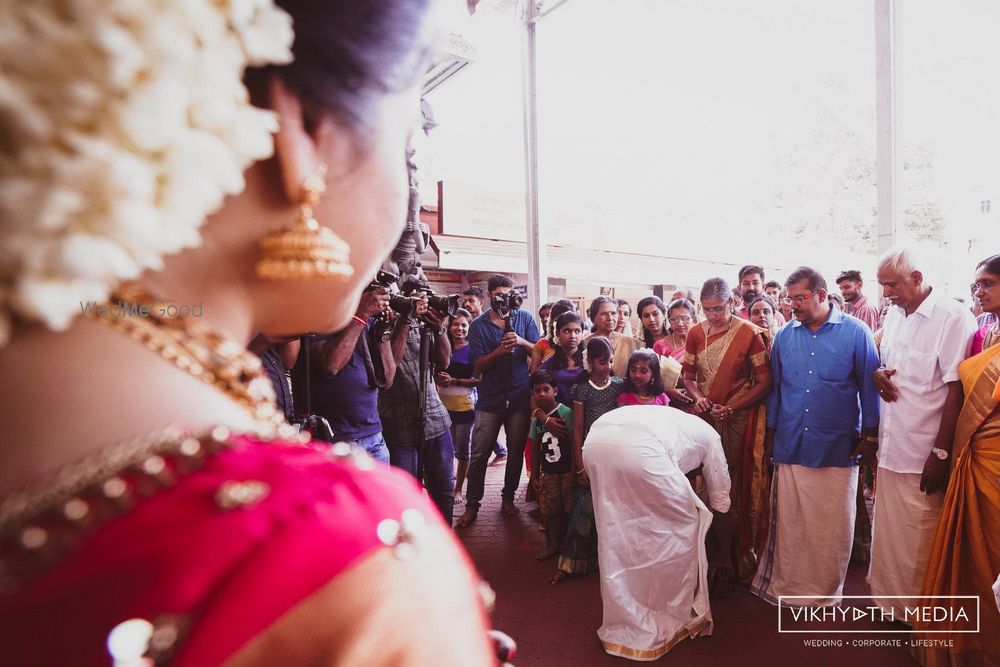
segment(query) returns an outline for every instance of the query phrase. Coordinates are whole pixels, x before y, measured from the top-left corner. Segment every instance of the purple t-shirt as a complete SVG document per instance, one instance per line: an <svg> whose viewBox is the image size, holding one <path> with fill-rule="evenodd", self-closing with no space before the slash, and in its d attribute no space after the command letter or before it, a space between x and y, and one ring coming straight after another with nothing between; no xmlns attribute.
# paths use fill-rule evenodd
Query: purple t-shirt
<svg viewBox="0 0 1000 667"><path fill-rule="evenodd" d="M565 369L553 370L551 365L557 356L553 355L544 361L539 368L549 370L552 374L556 384L557 394L557 401L565 405L572 405L572 387L577 384L586 380L587 376L586 370L581 366L569 370Z"/></svg>

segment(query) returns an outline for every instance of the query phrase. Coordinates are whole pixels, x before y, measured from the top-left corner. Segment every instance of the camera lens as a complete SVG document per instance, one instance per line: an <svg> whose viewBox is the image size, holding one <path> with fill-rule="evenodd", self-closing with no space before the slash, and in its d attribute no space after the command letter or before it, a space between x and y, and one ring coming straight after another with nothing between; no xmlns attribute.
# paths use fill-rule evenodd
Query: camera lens
<svg viewBox="0 0 1000 667"><path fill-rule="evenodd" d="M431 295L428 299L428 306L441 313L446 313L450 316L454 316L459 308L459 295L451 295L447 296L439 295Z"/></svg>
<svg viewBox="0 0 1000 667"><path fill-rule="evenodd" d="M413 308L413 302L411 298L397 294L390 295L389 303L390 307L396 312L404 316L409 316Z"/></svg>

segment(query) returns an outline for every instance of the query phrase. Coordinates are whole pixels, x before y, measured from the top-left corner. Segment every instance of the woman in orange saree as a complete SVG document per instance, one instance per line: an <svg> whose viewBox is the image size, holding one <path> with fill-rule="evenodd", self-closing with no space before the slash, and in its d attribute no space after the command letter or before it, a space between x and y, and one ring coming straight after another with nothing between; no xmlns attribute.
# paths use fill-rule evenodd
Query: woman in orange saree
<svg viewBox="0 0 1000 667"><path fill-rule="evenodd" d="M739 580L748 581L752 578L766 540L768 522L769 466L764 454L764 399L770 390L772 381L768 355L761 328L734 316L729 299L729 287L722 278L711 278L702 287L701 300L706 319L696 324L688 333L682 373L686 391L695 400L694 411L710 422L721 436L732 482L731 491L732 519L731 554L734 571Z"/></svg>
<svg viewBox="0 0 1000 667"><path fill-rule="evenodd" d="M914 647L913 654L923 665L1000 665L1000 611L995 603L992 585L1000 569L1000 408L1000 344L995 344L960 364L959 372L965 395L952 448L953 466L920 595L974 595L979 597L979 632L957 632L965 628L963 622L927 623L914 623L915 636L922 639L948 639L948 647ZM977 297L988 312L1000 312L1000 255L994 255L977 266ZM932 630L951 630L947 633L921 634Z"/></svg>

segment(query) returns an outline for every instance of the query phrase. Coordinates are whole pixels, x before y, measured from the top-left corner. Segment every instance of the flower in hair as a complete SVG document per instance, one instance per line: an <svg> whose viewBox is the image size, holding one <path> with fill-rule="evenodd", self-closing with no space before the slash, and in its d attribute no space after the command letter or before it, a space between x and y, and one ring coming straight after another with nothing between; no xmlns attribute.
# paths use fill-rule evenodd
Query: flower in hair
<svg viewBox="0 0 1000 667"><path fill-rule="evenodd" d="M268 0L12 0L0 3L0 289L0 344L6 342L13 317L38 321L55 330L65 329L85 301L106 299L116 284L163 265L162 256L200 244L199 228L227 197L245 188L243 172L252 162L271 156L277 123L274 113L252 106L242 80L246 66L290 63L293 34L290 17Z"/></svg>

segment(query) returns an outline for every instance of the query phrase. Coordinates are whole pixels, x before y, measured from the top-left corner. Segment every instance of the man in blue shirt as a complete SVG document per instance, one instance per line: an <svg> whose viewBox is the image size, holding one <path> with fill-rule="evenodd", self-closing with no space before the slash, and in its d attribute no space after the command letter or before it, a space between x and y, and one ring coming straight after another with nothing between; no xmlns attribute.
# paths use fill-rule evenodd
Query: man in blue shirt
<svg viewBox="0 0 1000 667"><path fill-rule="evenodd" d="M528 389L528 369L531 350L539 335L532 313L519 309L510 311L507 320L492 307L471 323L469 336L470 360L481 379L472 436L472 452L469 466L466 511L455 523L459 528L468 525L476 519L484 490L486 466L502 425L505 429L508 453L503 491L503 511L510 516L519 512L513 501L522 474L524 449L530 421L530 401ZM488 291L491 304L496 296L510 294L514 283L506 276L494 275L488 280ZM511 330L506 332L508 321Z"/></svg>
<svg viewBox="0 0 1000 667"><path fill-rule="evenodd" d="M389 464L390 458L378 410L379 379L375 377L372 356L376 354L380 356L385 374L383 389L391 386L395 376L396 364L389 341L376 340L371 334L374 316L388 307L389 293L385 288L364 292L351 322L341 331L332 335L319 335L311 344L310 382L313 410L327 419L337 440L354 441L377 461Z"/></svg>
<svg viewBox="0 0 1000 667"><path fill-rule="evenodd" d="M768 402L765 450L773 455L775 470L772 485L771 530L753 585L754 593L775 604L779 596L810 596L782 602L797 606L829 606L840 602L852 548L858 478L856 462L871 463L877 443L879 396L872 377L880 364L872 333L864 323L830 305L825 279L810 267L800 267L787 278L785 302L790 305L794 320L776 333L771 352L774 388Z"/></svg>

